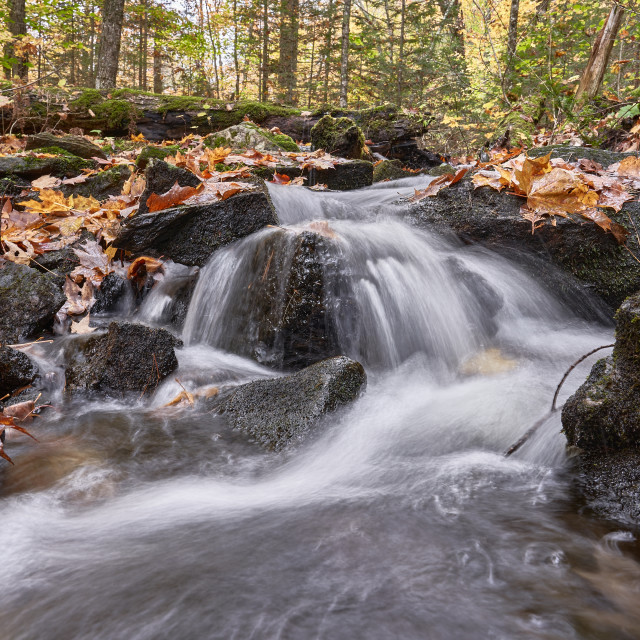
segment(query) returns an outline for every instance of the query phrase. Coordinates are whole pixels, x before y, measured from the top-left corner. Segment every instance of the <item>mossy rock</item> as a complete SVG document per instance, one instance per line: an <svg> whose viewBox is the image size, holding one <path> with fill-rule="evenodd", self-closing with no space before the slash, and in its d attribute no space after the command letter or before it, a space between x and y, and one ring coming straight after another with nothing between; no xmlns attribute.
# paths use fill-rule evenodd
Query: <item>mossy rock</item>
<svg viewBox="0 0 640 640"><path fill-rule="evenodd" d="M175 155L179 149L179 145L172 145L164 147L152 146L150 145L143 148L136 160L136 165L139 169L144 170L151 159L156 159L163 160L169 156Z"/></svg>
<svg viewBox="0 0 640 640"><path fill-rule="evenodd" d="M353 120L343 117L337 119L327 114L311 129L311 139L314 149L323 149L329 153L351 159L363 159L365 155L365 140L362 131Z"/></svg>
<svg viewBox="0 0 640 640"><path fill-rule="evenodd" d="M118 165L110 169L100 172L95 175L90 177L83 183L75 185L66 185L61 188L66 197L72 194L87 197L92 197L99 201L105 200L111 196L121 195L123 186L132 173L126 165Z"/></svg>
<svg viewBox="0 0 640 640"><path fill-rule="evenodd" d="M99 90L87 88L83 90L80 95L70 102L70 107L75 110L87 111L90 109L95 111L95 108L102 103L105 99Z"/></svg>
<svg viewBox="0 0 640 640"><path fill-rule="evenodd" d="M212 140L208 145L212 147L231 147L234 149L255 149L262 152L269 151L299 151L298 147L295 143L289 136L282 134L275 134L259 127L253 123L249 122L242 122L210 136Z"/></svg>
<svg viewBox="0 0 640 640"><path fill-rule="evenodd" d="M53 175L57 177L74 177L81 173L83 168L93 168L93 163L71 155L60 154L53 157L38 158L34 156L8 156L0 158L0 178L7 177L13 180L15 175L32 180L46 174Z"/></svg>
<svg viewBox="0 0 640 640"><path fill-rule="evenodd" d="M385 160L374 166L373 173L373 183L389 180L395 180L414 175L412 172L404 170L402 167L402 163L398 160Z"/></svg>

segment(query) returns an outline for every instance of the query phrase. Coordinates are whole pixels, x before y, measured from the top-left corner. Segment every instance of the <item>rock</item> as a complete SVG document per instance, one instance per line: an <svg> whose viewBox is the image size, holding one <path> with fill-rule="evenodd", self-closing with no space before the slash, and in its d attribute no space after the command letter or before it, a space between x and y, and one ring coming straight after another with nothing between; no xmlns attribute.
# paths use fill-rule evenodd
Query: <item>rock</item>
<svg viewBox="0 0 640 640"><path fill-rule="evenodd" d="M145 252L150 255L168 257L181 264L203 266L215 250L270 225L279 225L278 219L270 199L263 191L258 189L250 192L242 192L223 201L170 208L154 213L136 214L122 227L113 245L137 253Z"/></svg>
<svg viewBox="0 0 640 640"><path fill-rule="evenodd" d="M341 353L337 330L326 308L327 278L323 264L330 268L330 261L320 259L326 252L329 239L318 233L306 230L297 233L291 230L280 229L272 232L257 246L251 268L253 274L252 285L238 295L231 313L233 333L228 331L226 348L234 352L251 357L264 364L279 369L299 369L321 360Z"/></svg>
<svg viewBox="0 0 640 640"><path fill-rule="evenodd" d="M254 174L266 180L271 180L275 172L288 176L292 179L301 176L307 177L306 187L325 183L330 190L351 190L373 185L373 165L370 161L356 160L340 162L330 169L304 169L281 165L274 168L264 167L254 168Z"/></svg>
<svg viewBox="0 0 640 640"><path fill-rule="evenodd" d="M209 136L205 142L209 147L231 147L238 150L243 149L255 149L261 152L278 151L299 151L299 147L295 143L288 135L275 133L265 130L250 122L242 122L242 123L229 127Z"/></svg>
<svg viewBox="0 0 640 640"><path fill-rule="evenodd" d="M47 252L37 257L37 264L34 262L34 268L43 273L48 273L61 288L64 284L66 275L70 274L80 263L79 258L73 248L81 248L87 240L94 241L96 237L91 233L85 229L80 232L80 238L72 244L62 249L54 251Z"/></svg>
<svg viewBox="0 0 640 640"><path fill-rule="evenodd" d="M402 168L402 163L398 160L385 160L374 166L373 171L373 183L389 180L394 180L414 176L415 174Z"/></svg>
<svg viewBox="0 0 640 640"><path fill-rule="evenodd" d="M55 315L67 299L51 274L43 274L32 268L7 261L4 266L0 265L0 330L0 343L16 343L41 331L51 330Z"/></svg>
<svg viewBox="0 0 640 640"><path fill-rule="evenodd" d="M231 426L243 432L269 450L279 450L293 442L298 441L310 432L322 416L356 399L366 383L366 375L361 364L346 357L340 356L319 362L297 373L285 377L255 381L235 387L214 401L215 410L225 413Z"/></svg>
<svg viewBox="0 0 640 640"><path fill-rule="evenodd" d="M133 294L130 281L115 273L110 273L102 281L99 288L95 293L95 301L91 309L91 314L100 314L112 312L125 303L127 297L132 298Z"/></svg>
<svg viewBox="0 0 640 640"><path fill-rule="evenodd" d="M616 315L616 339L613 355L598 361L593 367L587 380L565 404L562 411L563 430L569 444L589 452L618 450L628 448L640 449L640 406L638 390L640 383L640 292L624 301Z"/></svg>
<svg viewBox="0 0 640 640"><path fill-rule="evenodd" d="M90 141L83 137L74 135L56 136L50 133L40 133L27 137L26 150L41 149L55 147L62 149L78 157L88 159L95 157L106 160L107 156L102 149Z"/></svg>
<svg viewBox="0 0 640 640"><path fill-rule="evenodd" d="M338 156L353 159L365 159L365 141L363 133L356 123L349 118L342 117L337 119L327 114L311 129L311 141L314 149L323 149L327 152Z"/></svg>
<svg viewBox="0 0 640 640"><path fill-rule="evenodd" d="M161 160L153 159L148 162L145 172L146 187L140 199L140 204L136 216L148 213L147 200L153 193L160 195L170 190L177 181L180 186L187 186L196 187L202 182L197 176L188 170L176 167Z"/></svg>
<svg viewBox="0 0 640 640"><path fill-rule="evenodd" d="M442 164L442 157L427 150L421 148L417 140L407 140L391 146L386 154L391 159L396 159L401 161L403 165L415 169L421 169L427 167L437 167Z"/></svg>
<svg viewBox="0 0 640 640"><path fill-rule="evenodd" d="M17 176L31 180L35 179L43 175L49 174L58 177L74 177L81 173L82 169L86 168L90 168L92 164L80 158L71 156L63 156L39 158L34 156L15 156L10 156L0 157L0 177L10 177Z"/></svg>
<svg viewBox="0 0 640 640"><path fill-rule="evenodd" d="M145 170L151 159L163 160L169 156L175 155L175 154L179 149L179 145L173 145L164 147L152 146L150 145L142 149L136 160L136 165L138 169Z"/></svg>
<svg viewBox="0 0 640 640"><path fill-rule="evenodd" d="M531 224L518 214L524 199L485 187L474 189L469 176L439 192L438 196L426 198L410 206L409 216L416 224L448 232L453 231L466 242L479 242L496 250L513 249L529 251L575 277L614 309L629 295L640 289L640 266L623 246L618 245L611 233L607 233L594 224L578 223L557 217L557 226L545 225L531 235ZM640 229L640 202L630 202L618 213L607 211L612 220L628 227L633 236L635 232L626 215L631 216L635 225ZM565 147L553 150L558 157L594 157L593 151L572 147ZM604 160L605 165L618 161L621 154L600 151L594 156ZM546 149L530 151L531 155L540 155Z"/></svg>
<svg viewBox="0 0 640 640"><path fill-rule="evenodd" d="M106 333L88 337L78 352L72 355L71 360L66 372L66 389L68 393L75 394L81 392L99 392L109 395L122 395L128 392L152 393L163 379L177 369L178 362L173 348L181 343L164 329L154 329L140 324L111 322Z"/></svg>
<svg viewBox="0 0 640 640"><path fill-rule="evenodd" d="M118 165L108 170L102 172L88 178L85 182L75 185L64 185L60 188L66 197L72 194L87 197L91 196L100 201L105 200L111 196L117 196L121 194L124 185L131 175L131 171L126 165Z"/></svg>
<svg viewBox="0 0 640 640"><path fill-rule="evenodd" d="M20 351L7 347L0 347L0 398L12 393L18 389L32 383L38 375L38 369L28 356Z"/></svg>

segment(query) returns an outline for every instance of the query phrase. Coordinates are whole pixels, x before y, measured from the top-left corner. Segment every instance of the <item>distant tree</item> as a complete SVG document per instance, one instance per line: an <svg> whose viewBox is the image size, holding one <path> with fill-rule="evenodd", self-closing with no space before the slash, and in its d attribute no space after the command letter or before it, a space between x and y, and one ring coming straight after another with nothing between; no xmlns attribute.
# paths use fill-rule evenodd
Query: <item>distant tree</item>
<svg viewBox="0 0 640 640"><path fill-rule="evenodd" d="M18 40L27 33L26 24L26 19L25 0L9 0L9 30L13 40L5 49L5 56L10 59L14 60L13 65L5 72L8 79L12 76L26 79L28 74L28 59L27 55L24 51L20 51L15 46Z"/></svg>
<svg viewBox="0 0 640 640"><path fill-rule="evenodd" d="M344 0L342 27L341 50L340 88L340 107L344 108L347 107L348 81L349 40L350 28L351 4L351 0Z"/></svg>
<svg viewBox="0 0 640 640"><path fill-rule="evenodd" d="M125 0L104 0L102 26L98 46L98 61L96 77L96 89L110 89L116 86L121 40Z"/></svg>

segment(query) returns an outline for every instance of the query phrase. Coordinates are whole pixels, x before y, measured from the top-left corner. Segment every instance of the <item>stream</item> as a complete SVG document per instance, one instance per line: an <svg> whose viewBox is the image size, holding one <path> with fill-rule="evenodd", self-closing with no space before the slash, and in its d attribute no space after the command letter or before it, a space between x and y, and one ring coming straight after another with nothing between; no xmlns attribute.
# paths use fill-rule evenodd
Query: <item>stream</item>
<svg viewBox="0 0 640 640"><path fill-rule="evenodd" d="M153 397L129 401L62 400L62 353L71 337L30 348L45 375L52 405L30 428L40 443L18 438L6 445L16 465L0 474L0 585L0 637L4 640L156 640L160 639L299 640L640 639L640 549L632 526L592 518L575 487L558 413L552 414L516 455L505 459L503 452L549 411L552 396L565 370L585 352L612 341L613 329L583 297L584 309L570 308L519 264L489 250L424 231L405 222L397 194L410 195L425 179L410 178L351 192L314 192L296 187L269 185L283 228L269 228L216 252L202 271L184 324L178 371L164 382ZM267 453L227 427L223 418L195 409L162 407L185 387L234 384L278 374L240 353L253 340L251 318L264 263L256 258L266 245L274 249L283 291L296 234L311 228L325 233L326 308L343 353L363 363L369 377L366 391L354 404L325 418L313 436L279 453ZM173 283L186 272L174 264L134 317L161 326L165 321ZM578 387L602 352L577 366L561 390L559 405ZM263 355L265 364L278 357L277 345ZM275 295L274 308L287 302Z"/></svg>

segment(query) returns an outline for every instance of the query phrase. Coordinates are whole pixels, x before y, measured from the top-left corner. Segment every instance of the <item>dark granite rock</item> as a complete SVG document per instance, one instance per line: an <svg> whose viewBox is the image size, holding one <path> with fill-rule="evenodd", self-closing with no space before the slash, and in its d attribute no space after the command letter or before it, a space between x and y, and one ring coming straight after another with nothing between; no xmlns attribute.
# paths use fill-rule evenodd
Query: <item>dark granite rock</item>
<svg viewBox="0 0 640 640"><path fill-rule="evenodd" d="M141 197L138 211L136 216L142 215L148 212L147 201L152 194L160 195L170 190L176 182L181 186L189 186L196 187L202 182L196 175L185 169L178 168L159 159L149 159L145 169L146 188Z"/></svg>
<svg viewBox="0 0 640 640"><path fill-rule="evenodd" d="M5 157L0 157L0 178L18 176L21 178L32 180L44 175L49 174L58 177L74 177L81 173L82 169L91 167L92 164L80 158L72 156L62 156L38 158L34 156L7 156Z"/></svg>
<svg viewBox="0 0 640 640"><path fill-rule="evenodd" d="M290 376L256 381L235 387L221 394L213 403L215 410L225 413L231 426L243 432L269 450L279 450L292 442L298 441L311 431L323 415L355 400L366 383L366 375L361 364L342 356L319 362Z"/></svg>
<svg viewBox="0 0 640 640"><path fill-rule="evenodd" d="M111 322L106 333L89 336L79 350L71 356L71 360L66 372L66 389L68 393L75 394L82 392L98 392L108 395L123 395L128 392L151 393L156 389L160 382L175 370L179 365L173 348L181 343L164 329L154 329L140 324Z"/></svg>
<svg viewBox="0 0 640 640"><path fill-rule="evenodd" d="M370 161L355 160L337 163L333 169L307 169L303 170L299 167L292 167L280 165L275 168L261 167L255 169L253 173L266 180L271 180L275 172L289 177L293 179L300 176L306 177L305 186L312 186L325 183L330 190L351 190L373 185L373 165Z"/></svg>
<svg viewBox="0 0 640 640"><path fill-rule="evenodd" d="M76 195L87 197L91 196L100 201L105 200L111 196L117 196L121 194L124 185L131 175L130 169L125 165L118 165L108 170L104 171L88 178L85 182L75 185L63 185L61 189L65 196Z"/></svg>
<svg viewBox="0 0 640 640"><path fill-rule="evenodd" d="M0 347L0 398L12 393L18 389L32 383L38 375L38 368L27 355L17 350L7 347Z"/></svg>
<svg viewBox="0 0 640 640"><path fill-rule="evenodd" d="M279 221L268 196L259 190L237 194L224 201L176 207L153 213L137 214L125 224L114 242L114 246L134 252L167 257L181 264L203 266L215 250L270 225L278 225Z"/></svg>
<svg viewBox="0 0 640 640"><path fill-rule="evenodd" d="M132 296L133 294L130 281L115 273L111 273L104 278L95 294L95 301L91 309L91 314L100 314L112 312L118 308L128 296Z"/></svg>
<svg viewBox="0 0 640 640"><path fill-rule="evenodd" d="M37 333L51 329L56 313L67 299L51 274L43 274L32 268L11 262L7 262L0 266L0 343L16 343Z"/></svg>

